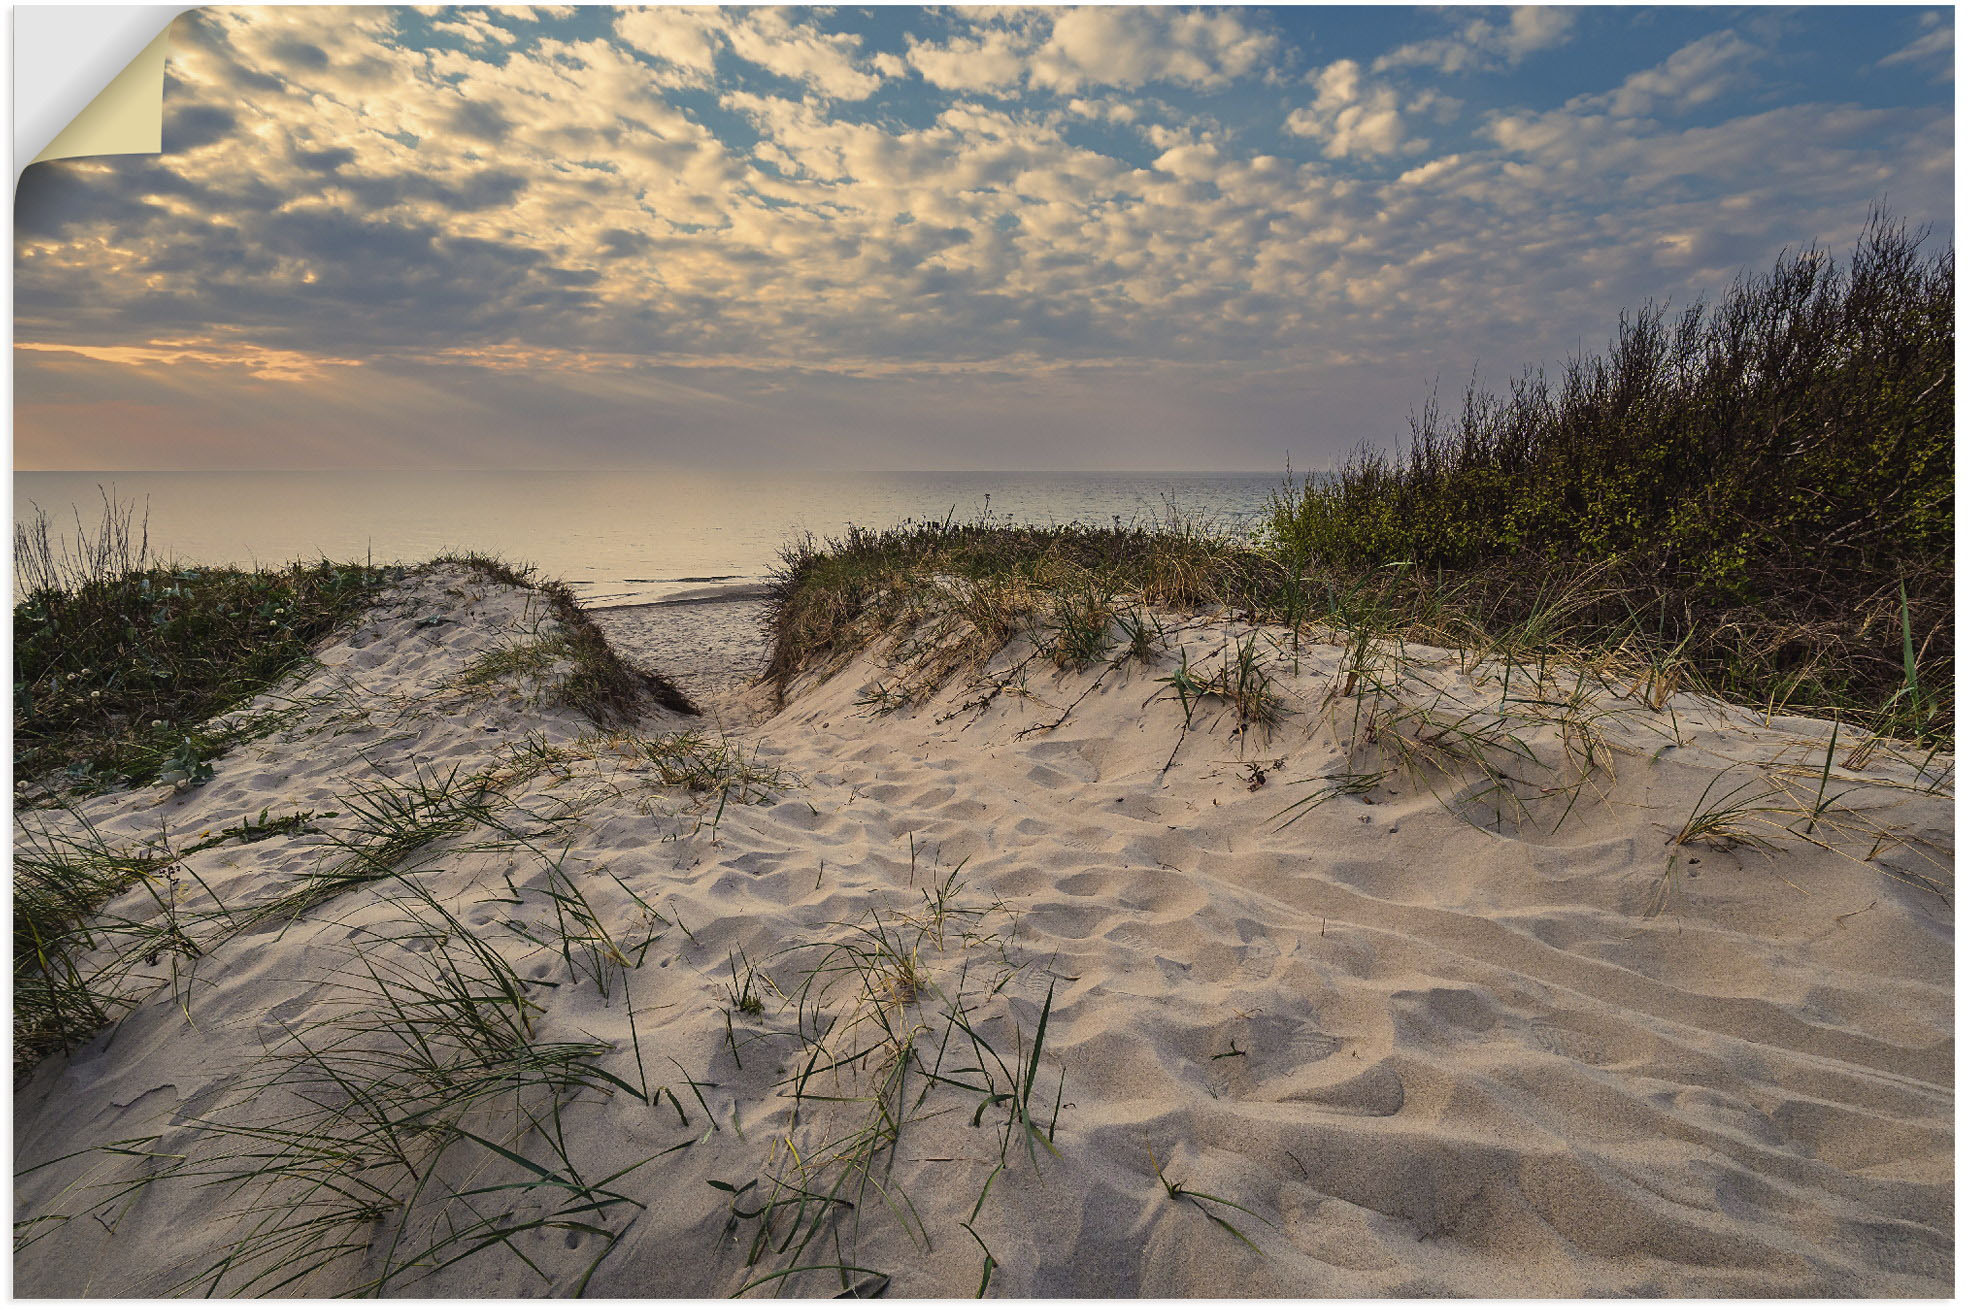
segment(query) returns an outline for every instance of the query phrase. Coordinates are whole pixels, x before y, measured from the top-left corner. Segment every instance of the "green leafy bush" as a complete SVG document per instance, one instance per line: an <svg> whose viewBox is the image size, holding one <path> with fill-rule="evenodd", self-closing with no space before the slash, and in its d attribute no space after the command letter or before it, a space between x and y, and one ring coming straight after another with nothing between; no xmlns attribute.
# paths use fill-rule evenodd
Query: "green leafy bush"
<svg viewBox="0 0 1968 1310"><path fill-rule="evenodd" d="M1417 414L1404 458L1362 448L1338 474L1290 482L1274 500L1267 538L1279 550L1330 571L1391 565L1473 578L1506 610L1559 577L1593 573L1605 630L1683 655L1726 693L1774 705L1867 709L1925 736L1951 723L1951 712L1905 689L1953 685L1954 265L1952 249L1923 252L1925 236L1874 213L1846 266L1815 249L1783 256L1767 275L1741 278L1715 306L1697 303L1675 316L1655 304L1623 317L1606 353L1570 360L1555 384L1540 371L1519 375L1503 398L1470 387L1458 418L1448 422L1432 400Z"/></svg>
<svg viewBox="0 0 1968 1310"><path fill-rule="evenodd" d="M1759 572L1800 567L1905 572L1951 557L1953 526L1953 251L1921 255L1922 237L1875 215L1845 268L1816 249L1783 256L1767 276L1741 279L1715 307L1697 304L1673 318L1655 304L1623 318L1606 354L1571 360L1555 386L1539 371L1519 376L1506 399L1471 389L1453 426L1430 404L1417 417L1404 461L1363 450L1333 479L1308 478L1276 499L1271 529L1278 540L1333 561L1457 566L1528 550L1596 560L1640 557L1716 594L1737 598L1755 594Z"/></svg>

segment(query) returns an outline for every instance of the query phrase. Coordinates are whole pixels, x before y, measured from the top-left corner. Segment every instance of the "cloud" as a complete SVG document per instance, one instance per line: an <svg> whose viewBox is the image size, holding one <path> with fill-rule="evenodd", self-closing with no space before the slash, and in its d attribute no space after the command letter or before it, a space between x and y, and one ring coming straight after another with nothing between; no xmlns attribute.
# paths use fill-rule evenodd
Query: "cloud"
<svg viewBox="0 0 1968 1310"><path fill-rule="evenodd" d="M801 83L817 95L849 101L867 98L883 81L872 65L858 58L861 39L852 33L827 33L806 22L796 21L789 10L774 8L739 9L667 7L626 10L617 17L614 30L628 44L682 71L692 84L706 85L715 71L717 54L722 50L774 75Z"/></svg>
<svg viewBox="0 0 1968 1310"><path fill-rule="evenodd" d="M1312 104L1295 110L1285 119L1285 130L1295 135L1321 140L1327 158L1387 156L1402 148L1405 135L1398 95L1390 85L1366 83L1358 62L1348 59L1332 63L1313 75L1317 96Z"/></svg>
<svg viewBox="0 0 1968 1310"><path fill-rule="evenodd" d="M472 45L484 47L510 46L519 39L512 31L491 21L487 13L461 9L447 11L457 14L455 18L437 21L432 24L433 30L456 35Z"/></svg>
<svg viewBox="0 0 1968 1310"><path fill-rule="evenodd" d="M163 121L163 148L174 152L200 148L223 140L238 128L238 115L219 104L184 104L173 108Z"/></svg>
<svg viewBox="0 0 1968 1310"><path fill-rule="evenodd" d="M1789 243L1836 239L1883 193L1916 222L1952 218L1952 106L1937 92L1858 104L1862 88L1767 87L1751 113L1723 94L1759 54L1735 29L1693 40L1654 69L1624 64L1556 110L1531 81L1458 85L1456 99L1381 65L1371 46L1306 67L1271 20L1232 10L936 11L867 26L855 12L660 9L613 12L613 24L489 10L510 43L432 28L479 12L274 8L194 10L174 34L165 155L33 165L17 191L16 291L23 458L55 462L97 396L118 398L124 420L169 402L245 442L257 407L297 416L306 440L429 449L468 411L491 449L521 449L552 411L578 409L603 461L647 437L649 413L690 415L670 436L713 452L766 447L812 410L844 450L880 423L930 424L965 400L1032 422L1034 459L1082 449L1067 417L1123 443L1127 413L1149 431L1246 432L1270 459L1309 391L1348 442L1396 412L1430 375L1563 353L1647 296L1691 296ZM1570 19L1458 16L1450 34L1495 69L1577 35Z"/></svg>
<svg viewBox="0 0 1968 1310"><path fill-rule="evenodd" d="M1280 46L1276 34L1251 24L1241 11L1109 6L1088 6L1045 10L986 11L959 21L955 34L937 42L910 35L905 62L931 85L945 90L1004 94L1024 86L1068 94L1090 88L1138 88L1155 82L1215 91L1258 71Z"/></svg>
<svg viewBox="0 0 1968 1310"><path fill-rule="evenodd" d="M1748 66L1764 52L1741 38L1731 29L1724 29L1685 45L1655 67L1632 74L1617 89L1605 94L1577 98L1572 105L1583 108L1604 108L1616 117L1632 117L1662 112L1679 115L1746 85Z"/></svg>
<svg viewBox="0 0 1968 1310"><path fill-rule="evenodd" d="M1560 6L1531 5L1512 8L1507 20L1500 24L1485 17L1467 19L1452 35L1403 45L1374 60L1373 71L1380 72L1403 67L1431 68L1445 74L1484 72L1517 65L1530 55L1561 46L1571 39L1578 11Z"/></svg>
<svg viewBox="0 0 1968 1310"><path fill-rule="evenodd" d="M1010 25L993 23L974 25L972 35L955 37L939 45L913 36L908 39L906 62L929 84L945 90L994 93L1011 90L1024 81L1037 40L1029 24Z"/></svg>
<svg viewBox="0 0 1968 1310"><path fill-rule="evenodd" d="M266 348L248 343L224 343L208 337L181 341L156 340L140 346L96 346L33 342L19 342L17 349L30 352L63 354L145 370L174 368L188 364L240 370L252 377L272 381L294 382L319 381L332 369L360 368L363 361Z"/></svg>
<svg viewBox="0 0 1968 1310"><path fill-rule="evenodd" d="M624 9L615 20L615 32L631 46L692 75L693 82L706 84L715 72L716 55L723 46L722 20L717 9L686 6Z"/></svg>
<svg viewBox="0 0 1968 1310"><path fill-rule="evenodd" d="M1034 55L1030 77L1032 85L1070 93L1084 86L1138 87L1155 81L1212 89L1252 72L1277 46L1273 34L1248 26L1239 12L1086 6L1059 11L1045 44Z"/></svg>
<svg viewBox="0 0 1968 1310"><path fill-rule="evenodd" d="M736 55L775 74L800 82L822 95L845 100L859 100L873 93L882 82L879 75L855 60L861 38L851 33L823 33L808 24L794 22L783 9L761 8L747 11L744 18L728 27L726 35Z"/></svg>
<svg viewBox="0 0 1968 1310"><path fill-rule="evenodd" d="M1927 65L1932 69L1937 80L1953 80L1954 28L1949 16L1936 11L1922 13L1919 21L1922 32L1908 44L1880 59L1876 66L1882 68L1904 65Z"/></svg>

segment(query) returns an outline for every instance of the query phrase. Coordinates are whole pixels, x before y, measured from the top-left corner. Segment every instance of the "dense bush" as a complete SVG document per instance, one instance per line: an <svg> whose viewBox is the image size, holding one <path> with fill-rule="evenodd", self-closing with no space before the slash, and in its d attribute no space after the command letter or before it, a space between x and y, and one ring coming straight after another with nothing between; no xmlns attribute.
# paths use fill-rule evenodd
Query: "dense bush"
<svg viewBox="0 0 1968 1310"><path fill-rule="evenodd" d="M1656 305L1624 318L1606 354L1571 360L1555 388L1541 372L1524 374L1504 399L1471 389L1453 427L1431 405L1418 416L1405 461L1362 451L1335 479L1309 479L1278 500L1273 527L1280 542L1343 561L1460 565L1526 550L1608 560L1637 555L1724 595L1752 595L1756 573L1772 567L1918 569L1951 556L1953 524L1954 295L1952 250L1921 255L1921 237L1874 217L1846 268L1816 250L1783 256L1767 276L1742 279L1713 307L1697 304L1673 318Z"/></svg>
<svg viewBox="0 0 1968 1310"><path fill-rule="evenodd" d="M1715 306L1698 303L1675 315L1654 304L1623 318L1606 353L1570 360L1555 385L1540 371L1521 374L1504 398L1470 388L1458 418L1447 422L1432 402L1417 415L1404 458L1362 449L1338 474L1290 484L1274 502L1268 537L1286 556L1329 568L1382 566L1514 574L1518 588L1540 590L1555 573L1591 567L1624 580L1625 608L1646 617L1646 636L1664 648L1703 651L1721 686L1737 694L1814 707L1893 704L1892 717L1919 701L1922 731L1937 720L1934 687L1952 686L1954 305L1952 249L1923 250L1925 236L1875 214L1844 267L1817 249L1782 256L1766 275L1741 278Z"/></svg>

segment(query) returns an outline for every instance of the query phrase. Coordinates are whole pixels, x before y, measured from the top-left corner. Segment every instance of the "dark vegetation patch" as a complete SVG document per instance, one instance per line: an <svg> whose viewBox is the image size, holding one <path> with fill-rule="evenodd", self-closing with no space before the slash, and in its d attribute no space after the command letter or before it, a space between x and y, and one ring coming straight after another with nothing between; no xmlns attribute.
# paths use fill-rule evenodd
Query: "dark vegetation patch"
<svg viewBox="0 0 1968 1310"><path fill-rule="evenodd" d="M1951 248L1923 253L1924 237L1875 213L1847 265L1816 249L1782 256L1767 275L1741 278L1713 307L1698 303L1674 316L1655 304L1623 319L1605 354L1569 360L1555 384L1538 371L1520 375L1504 399L1470 388L1458 420L1446 422L1431 402L1417 417L1404 459L1363 450L1335 477L1306 479L1276 498L1270 537L1282 558L1319 567L1399 567L1470 580L1496 604L1520 612L1535 593L1588 575L1595 581L1574 608L1581 636L1640 640L1692 663L1720 693L1755 703L1868 713L1909 736L1951 732L1953 667L1954 263Z"/></svg>
<svg viewBox="0 0 1968 1310"><path fill-rule="evenodd" d="M16 779L40 781L53 790L85 793L198 775L210 759L262 726L249 722L213 729L208 721L246 703L304 663L322 639L358 614L401 569L353 564L295 564L277 571L168 565L153 559L132 508L105 498L102 530L70 542L55 536L44 513L15 528L14 765Z"/></svg>

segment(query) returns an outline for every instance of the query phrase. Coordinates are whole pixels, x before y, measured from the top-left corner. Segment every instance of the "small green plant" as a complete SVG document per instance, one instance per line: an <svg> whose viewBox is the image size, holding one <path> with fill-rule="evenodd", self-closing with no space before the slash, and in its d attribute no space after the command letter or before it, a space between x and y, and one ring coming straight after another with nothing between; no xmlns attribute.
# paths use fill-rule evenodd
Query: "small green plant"
<svg viewBox="0 0 1968 1310"><path fill-rule="evenodd" d="M157 775L157 781L178 790L199 786L213 777L214 771L210 762L202 756L190 737L185 737L178 748L169 756Z"/></svg>
<svg viewBox="0 0 1968 1310"><path fill-rule="evenodd" d="M1277 722L1285 711L1258 647L1258 634L1251 631L1237 645L1233 653L1227 645L1215 669L1203 673L1189 662L1186 647L1178 651L1178 667L1156 682L1168 686L1183 708L1185 730L1192 723L1195 707L1207 698L1222 701L1236 713L1238 732L1253 726L1267 727Z"/></svg>
<svg viewBox="0 0 1968 1310"><path fill-rule="evenodd" d="M1329 775L1321 786L1309 795L1287 806L1271 817L1271 821L1278 824L1279 830L1286 828L1327 802L1342 796L1365 795L1395 773L1391 768L1377 771L1345 772Z"/></svg>
<svg viewBox="0 0 1968 1310"><path fill-rule="evenodd" d="M568 868L569 847L553 852L543 850L527 835L498 818L492 825L517 848L528 849L541 859L546 871L545 885L536 890L546 901L553 920L551 933L537 933L511 918L506 926L524 939L540 944L560 955L572 978L590 980L603 1000L609 1000L617 978L626 992L628 970L638 966L657 935L653 926L668 923L632 892L628 893L643 911L645 924L651 928L640 943L619 943ZM515 904L527 901L508 877L507 882ZM616 878L616 886L628 889Z"/></svg>
<svg viewBox="0 0 1968 1310"><path fill-rule="evenodd" d="M1898 586L1902 682L1886 702L1882 712L1885 717L1881 732L1890 735L1904 735L1916 741L1931 738L1939 714L1937 698L1922 684L1905 582L1902 578Z"/></svg>
<svg viewBox="0 0 1968 1310"><path fill-rule="evenodd" d="M741 951L727 958L731 981L726 989L730 1009L751 1018L763 1016L765 1006L760 984L770 987L770 981L762 976L748 958ZM740 969L741 957L743 966L742 973Z"/></svg>
<svg viewBox="0 0 1968 1310"><path fill-rule="evenodd" d="M1087 583L1055 594L1051 615L1052 629L1048 643L1050 657L1057 666L1066 669L1077 669L1104 658L1111 644L1110 631L1115 617L1113 596Z"/></svg>
<svg viewBox="0 0 1968 1310"><path fill-rule="evenodd" d="M683 787L693 792L715 794L721 802L747 804L765 800L790 782L783 770L762 762L756 746L748 756L742 746L727 737L711 738L698 731L688 730L629 740L655 769L658 778L666 785Z"/></svg>
<svg viewBox="0 0 1968 1310"><path fill-rule="evenodd" d="M1263 1253L1244 1232L1222 1215L1211 1209L1212 1205L1240 1212L1270 1226L1270 1222L1249 1208L1216 1195L1196 1190L1168 1178L1150 1147L1149 1154L1156 1177L1171 1200L1188 1202L1208 1219L1229 1233L1258 1255Z"/></svg>
<svg viewBox="0 0 1968 1310"><path fill-rule="evenodd" d="M1172 694L1178 698L1182 708L1185 728L1191 723L1195 706L1208 691L1209 684L1192 670L1185 647L1178 650L1178 666L1168 675L1155 681L1169 687Z"/></svg>
<svg viewBox="0 0 1968 1310"><path fill-rule="evenodd" d="M1742 782L1710 801L1711 794L1728 773L1726 769L1712 778L1697 801L1693 811L1672 839L1678 845L1701 843L1722 851L1746 846L1773 855L1778 849L1774 842L1757 830L1757 825L1769 826L1769 816L1783 812L1782 807L1763 804L1779 792L1752 779Z"/></svg>
<svg viewBox="0 0 1968 1310"><path fill-rule="evenodd" d="M891 687L881 680L872 683L857 697L856 706L868 709L877 717L889 715L907 707L909 700L907 694Z"/></svg>
<svg viewBox="0 0 1968 1310"><path fill-rule="evenodd" d="M1165 632L1159 618L1141 606L1133 606L1115 614L1115 621L1122 633L1124 649L1123 659L1130 658L1143 665L1149 664L1166 642Z"/></svg>
<svg viewBox="0 0 1968 1310"><path fill-rule="evenodd" d="M1816 795L1809 809L1804 835L1809 836L1828 809L1839 798L1827 796L1840 726L1835 720L1828 740L1823 763L1819 774Z"/></svg>
<svg viewBox="0 0 1968 1310"><path fill-rule="evenodd" d="M483 691L528 680L543 684L552 672L571 657L571 648L566 639L556 634L528 642L509 644L476 657L451 679L453 686L466 691Z"/></svg>
<svg viewBox="0 0 1968 1310"><path fill-rule="evenodd" d="M1233 657L1226 657L1215 674L1203 684L1204 693L1225 700L1235 712L1240 730L1253 726L1267 727L1277 722L1284 713L1283 702L1275 692L1272 678L1258 649L1259 635L1254 631L1245 635L1237 644Z"/></svg>
<svg viewBox="0 0 1968 1310"><path fill-rule="evenodd" d="M179 858L231 842L246 845L281 837L319 831L311 825L315 815L311 810L277 817L272 816L270 806L263 806L257 818L226 827L181 850Z"/></svg>

